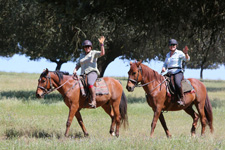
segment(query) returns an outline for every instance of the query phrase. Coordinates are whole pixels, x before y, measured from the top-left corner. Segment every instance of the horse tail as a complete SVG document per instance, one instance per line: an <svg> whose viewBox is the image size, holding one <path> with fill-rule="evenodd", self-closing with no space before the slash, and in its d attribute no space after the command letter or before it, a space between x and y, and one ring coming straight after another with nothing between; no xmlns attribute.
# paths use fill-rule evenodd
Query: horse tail
<svg viewBox="0 0 225 150"><path fill-rule="evenodd" d="M123 90L122 93L120 104L119 107L121 119L121 124L124 124L124 128L126 128L129 124L128 123L127 108L127 99L125 94Z"/></svg>
<svg viewBox="0 0 225 150"><path fill-rule="evenodd" d="M207 122L210 128L211 133L213 133L214 129L213 128L213 119L212 106L209 100L208 94L206 92L206 99L204 109L207 120Z"/></svg>

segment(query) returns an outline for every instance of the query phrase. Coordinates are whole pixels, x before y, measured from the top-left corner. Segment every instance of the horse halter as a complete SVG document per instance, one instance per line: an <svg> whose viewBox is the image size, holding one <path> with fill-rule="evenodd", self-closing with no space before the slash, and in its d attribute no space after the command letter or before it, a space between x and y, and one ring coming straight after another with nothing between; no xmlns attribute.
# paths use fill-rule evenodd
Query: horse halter
<svg viewBox="0 0 225 150"><path fill-rule="evenodd" d="M135 87L142 87L147 85L155 81L155 80L150 81L150 82L143 84L138 84L139 73L140 71L142 76L143 76L143 72L141 66L139 65L137 79L136 80L128 78L128 81L130 81L134 83Z"/></svg>
<svg viewBox="0 0 225 150"><path fill-rule="evenodd" d="M142 69L140 65L138 69L138 74L136 80L129 78L128 77L128 81L130 81L134 83L135 87L139 87L138 83L139 73L140 71L142 76Z"/></svg>
<svg viewBox="0 0 225 150"><path fill-rule="evenodd" d="M48 79L45 87L40 86L36 87L39 88L45 92L41 95L43 96L52 92L55 90L56 90L62 87L63 86L68 82L69 82L69 79L65 82L56 88L53 87L51 79L51 75L47 76L44 78ZM50 89L47 89L48 81L49 79L50 85Z"/></svg>
<svg viewBox="0 0 225 150"><path fill-rule="evenodd" d="M46 86L44 87L38 85L37 89L38 88L39 88L44 91L43 95L45 95L53 91L54 90L51 80L51 75L44 77L47 79L46 82ZM49 81L50 83L50 89L47 89L48 83ZM41 81L41 78L38 80Z"/></svg>

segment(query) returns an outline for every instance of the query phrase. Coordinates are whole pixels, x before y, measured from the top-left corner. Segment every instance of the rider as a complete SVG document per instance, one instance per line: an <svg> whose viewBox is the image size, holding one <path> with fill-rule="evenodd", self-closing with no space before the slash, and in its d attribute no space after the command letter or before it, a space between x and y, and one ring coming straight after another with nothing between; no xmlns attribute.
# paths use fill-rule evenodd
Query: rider
<svg viewBox="0 0 225 150"><path fill-rule="evenodd" d="M86 53L81 54L81 55L75 68L73 72L74 75L76 75L76 71L81 67L81 75L87 75L87 82L89 90L91 94L91 103L88 104L93 108L96 108L96 96L94 86L93 86L99 74L100 74L98 69L97 68L97 59L105 54L104 44L105 38L106 37L102 36L99 39L98 38L101 49L101 51L92 50L92 45L91 41L87 40L83 41L82 46L85 52Z"/></svg>
<svg viewBox="0 0 225 150"><path fill-rule="evenodd" d="M168 73L174 76L175 89L179 95L180 98L178 102L181 105L185 106L184 96L181 84L181 81L183 78L182 61L188 61L190 60L190 56L188 54L188 49L187 45L183 50L183 53L182 51L177 49L178 43L175 39L170 39L169 42L169 48L170 52L168 53L167 53L165 61L161 72L165 72L167 68L168 69Z"/></svg>

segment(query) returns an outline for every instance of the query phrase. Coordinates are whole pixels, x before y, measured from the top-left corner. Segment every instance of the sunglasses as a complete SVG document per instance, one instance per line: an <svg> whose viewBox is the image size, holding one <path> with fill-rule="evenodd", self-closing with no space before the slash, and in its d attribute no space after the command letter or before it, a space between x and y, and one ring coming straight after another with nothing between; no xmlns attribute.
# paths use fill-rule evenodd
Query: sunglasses
<svg viewBox="0 0 225 150"><path fill-rule="evenodd" d="M92 46L86 45L88 46L84 46L84 48L88 48Z"/></svg>
<svg viewBox="0 0 225 150"><path fill-rule="evenodd" d="M177 44L170 44L170 46L175 46Z"/></svg>

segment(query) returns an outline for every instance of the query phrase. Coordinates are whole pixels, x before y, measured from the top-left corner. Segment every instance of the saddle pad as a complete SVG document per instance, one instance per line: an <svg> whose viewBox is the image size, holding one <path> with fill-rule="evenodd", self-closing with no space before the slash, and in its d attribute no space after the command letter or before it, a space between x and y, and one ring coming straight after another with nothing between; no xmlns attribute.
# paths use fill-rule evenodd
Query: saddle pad
<svg viewBox="0 0 225 150"><path fill-rule="evenodd" d="M105 95L109 94L109 91L105 81L103 78L99 78L96 80L96 84L95 89L96 95Z"/></svg>
<svg viewBox="0 0 225 150"><path fill-rule="evenodd" d="M189 92L193 90L194 89L191 84L189 80L185 79L181 81L182 88L184 93L187 92Z"/></svg>
<svg viewBox="0 0 225 150"><path fill-rule="evenodd" d="M78 79L79 83L81 94L83 97L86 97L86 93L85 89L81 80L83 78L80 77L79 81Z"/></svg>

